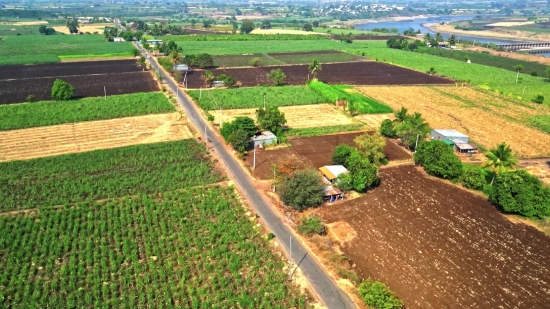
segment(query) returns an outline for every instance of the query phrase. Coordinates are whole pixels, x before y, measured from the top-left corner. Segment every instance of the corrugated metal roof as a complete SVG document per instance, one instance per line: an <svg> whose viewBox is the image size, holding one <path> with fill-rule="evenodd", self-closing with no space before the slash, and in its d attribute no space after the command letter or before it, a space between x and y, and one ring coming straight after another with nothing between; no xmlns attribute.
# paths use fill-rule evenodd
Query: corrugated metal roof
<svg viewBox="0 0 550 309"><path fill-rule="evenodd" d="M469 137L466 135L453 129L434 129L432 130L446 137Z"/></svg>
<svg viewBox="0 0 550 309"><path fill-rule="evenodd" d="M463 150L477 150L477 147L474 146L470 144L466 143L455 143L455 146L460 149Z"/></svg>
<svg viewBox="0 0 550 309"><path fill-rule="evenodd" d="M343 192L339 189L335 187L331 186L326 186L324 189L324 194L325 196L338 195L342 193Z"/></svg>
<svg viewBox="0 0 550 309"><path fill-rule="evenodd" d="M252 140L255 141L269 140L273 139L277 139L276 135L274 134L270 131L264 131L260 134L262 135L254 136L253 135Z"/></svg>
<svg viewBox="0 0 550 309"><path fill-rule="evenodd" d="M330 180L336 179L339 175L343 173L347 173L348 171L344 166L340 165L329 165L319 168L319 169L323 175L329 179Z"/></svg>

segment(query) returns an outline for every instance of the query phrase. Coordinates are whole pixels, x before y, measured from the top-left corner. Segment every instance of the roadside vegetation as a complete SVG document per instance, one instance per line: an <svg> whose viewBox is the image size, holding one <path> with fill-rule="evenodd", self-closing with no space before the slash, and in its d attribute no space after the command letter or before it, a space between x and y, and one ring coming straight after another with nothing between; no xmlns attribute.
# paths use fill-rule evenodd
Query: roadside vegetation
<svg viewBox="0 0 550 309"><path fill-rule="evenodd" d="M0 198L3 202L0 207L0 211L6 211L58 205L143 194L150 194L217 182L222 177L212 167L212 163L208 158L204 147L193 140L182 140L182 141L148 144L36 159L24 161L13 161L0 164L0 183L10 184L10 190L1 190Z"/></svg>
<svg viewBox="0 0 550 309"><path fill-rule="evenodd" d="M67 102L61 101L43 101L31 103L4 105L0 106L0 130L10 130L85 121L100 120L149 114L169 112L175 111L174 106L169 102L163 93L140 93L102 97L85 98L72 100Z"/></svg>

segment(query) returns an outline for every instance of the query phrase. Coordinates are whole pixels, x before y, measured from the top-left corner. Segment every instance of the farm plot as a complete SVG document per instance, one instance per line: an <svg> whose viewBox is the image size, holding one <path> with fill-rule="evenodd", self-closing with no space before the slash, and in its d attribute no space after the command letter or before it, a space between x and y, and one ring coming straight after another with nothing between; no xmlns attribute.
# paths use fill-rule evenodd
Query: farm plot
<svg viewBox="0 0 550 309"><path fill-rule="evenodd" d="M510 222L482 197L469 193L449 184L425 176L411 165L380 169L381 185L366 195L351 201L314 210L328 223L341 223L348 226L348 234L357 236L348 242L342 238L342 250L351 260L360 277L382 281L401 298L409 309L454 308L516 308L520 309L547 308L549 296L548 289L550 282L550 238L530 226Z"/></svg>
<svg viewBox="0 0 550 309"><path fill-rule="evenodd" d="M0 211L7 211L73 203L133 195L158 193L188 187L209 184L219 181L222 175L214 169L203 146L193 139L178 141L148 144L101 150L21 161L0 162L0 183L7 185L11 190L0 190Z"/></svg>
<svg viewBox="0 0 550 309"><path fill-rule="evenodd" d="M522 157L537 157L550 155L549 135L542 132L530 126L529 118L536 115L550 114L550 107L542 105L524 102L490 92L484 92L468 87L363 87L358 88L361 92L390 106L395 110L405 107L411 112L420 112L432 128L444 128L455 129L469 135L473 142L488 149L502 142L506 142Z"/></svg>
<svg viewBox="0 0 550 309"><path fill-rule="evenodd" d="M293 147L278 149L261 151L256 153L256 168L253 172L254 176L260 179L272 179L272 174L271 165L279 162L291 156L295 155L302 159L305 164L315 168L332 164L332 157L335 147L342 144L354 145L354 139L358 136L366 132L360 132L358 133L351 133L299 138L288 140ZM384 152L389 161L397 161L410 159L411 155L398 145L388 139L386 145ZM245 157L246 162L249 166L253 166L253 158L251 154Z"/></svg>
<svg viewBox="0 0 550 309"><path fill-rule="evenodd" d="M348 117L331 105L327 104L319 104L317 105L290 106L280 107L280 111L284 113L287 122L286 126L290 128L304 128L324 126L330 126L345 125L354 123L353 118ZM255 113L257 109L253 108L254 109L242 109L222 110L222 122L231 122L236 116L246 116L255 119L256 115ZM219 122L219 111L215 110L209 111L213 115L217 115L215 122Z"/></svg>
<svg viewBox="0 0 550 309"><path fill-rule="evenodd" d="M186 118L179 113L152 115L86 122L18 130L0 131L0 147L2 151L0 155L0 161L21 160L72 153L142 144L179 140L193 137L187 125Z"/></svg>
<svg viewBox="0 0 550 309"><path fill-rule="evenodd" d="M277 53L253 55L214 56L214 66L219 67L242 67L251 66L250 61L257 58L262 66L269 65L296 64L309 64L314 59L315 59L322 63L345 62L350 62L363 61L367 59L351 54L334 50L330 50L326 51L303 52L285 53Z"/></svg>
<svg viewBox="0 0 550 309"><path fill-rule="evenodd" d="M353 117L356 119L364 123L370 128L374 130L378 131L382 122L387 119L392 120L396 117L392 114L362 114L364 115L360 115Z"/></svg>
<svg viewBox="0 0 550 309"><path fill-rule="evenodd" d="M306 308L309 301L294 288L286 284L286 274L282 271L284 263L270 251L270 247L247 216L233 190L217 187L189 189L148 196L131 197L99 203L89 203L63 209L48 209L22 214L4 215L0 217L0 267L0 293L3 297L3 305L9 308L148 308Z"/></svg>
<svg viewBox="0 0 550 309"><path fill-rule="evenodd" d="M61 124L75 122L110 119L124 117L170 112L175 111L175 107L170 103L164 94L160 93L148 92L150 93L138 93L123 95L104 97L86 98L69 101L46 101L20 104L0 105L0 131L5 130L23 129L27 128Z"/></svg>
<svg viewBox="0 0 550 309"><path fill-rule="evenodd" d="M329 84L373 85L389 85L444 84L455 84L450 80L378 62L348 62L346 63L324 64L323 69L318 75L319 80ZM309 72L307 65L292 65L292 66L224 69L216 69L211 71L216 75L224 74L232 76L238 81L242 82L243 86L257 86L271 83L267 77L267 73L276 68L280 68L286 75L285 83L289 85L299 85L304 84L307 80ZM198 88L204 85L202 77L203 73L198 71L188 75L188 86L191 88Z"/></svg>

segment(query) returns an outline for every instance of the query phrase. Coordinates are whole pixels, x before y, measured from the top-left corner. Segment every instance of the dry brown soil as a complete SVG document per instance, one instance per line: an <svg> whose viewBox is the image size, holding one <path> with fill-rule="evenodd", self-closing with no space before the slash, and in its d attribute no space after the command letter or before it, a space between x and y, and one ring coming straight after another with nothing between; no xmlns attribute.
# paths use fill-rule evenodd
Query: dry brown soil
<svg viewBox="0 0 550 309"><path fill-rule="evenodd" d="M93 150L120 147L138 144L151 143L191 138L192 134L187 125L187 118L179 112L174 113L131 117L100 121L82 122L78 123L0 132L0 147L2 151L0 155L0 161L23 160L34 158L89 151Z"/></svg>
<svg viewBox="0 0 550 309"><path fill-rule="evenodd" d="M309 166L313 168L318 168L327 165L333 164L331 159L335 147L342 144L354 145L354 139L358 136L366 132L359 132L357 133L351 133L292 139L289 141L292 146L287 148L259 151L256 152L256 169L252 171L254 176L260 179L272 179L272 174L271 165L279 162L295 154L300 158ZM389 161L398 161L411 159L411 155L401 147L388 139L386 145L384 152ZM253 153L249 153L245 158L245 163L252 168L253 165Z"/></svg>
<svg viewBox="0 0 550 309"><path fill-rule="evenodd" d="M402 299L408 309L473 308L498 308L537 309L550 308L550 238L533 228L523 224L510 222L482 197L470 193L436 179L429 178L412 166L400 166L381 169L380 174L382 181L380 186L362 197L342 203L322 207L315 210L327 223L347 222L352 230L346 229L346 235L357 236L343 246L342 250L355 264L355 269L361 277L382 281Z"/></svg>

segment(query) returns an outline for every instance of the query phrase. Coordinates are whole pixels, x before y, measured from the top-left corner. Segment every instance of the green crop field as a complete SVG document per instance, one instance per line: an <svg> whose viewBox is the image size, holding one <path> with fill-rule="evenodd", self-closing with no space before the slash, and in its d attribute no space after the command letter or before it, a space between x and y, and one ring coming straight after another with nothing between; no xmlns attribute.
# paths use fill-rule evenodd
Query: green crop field
<svg viewBox="0 0 550 309"><path fill-rule="evenodd" d="M252 34L248 35L238 34L206 34L204 35L176 35L162 36L161 39L167 41L171 40L179 42L198 41L221 41L225 42L230 41L288 41L290 40L295 41L299 40L301 41L308 40L306 41L319 40L330 40L330 37L325 35L313 35L291 34Z"/></svg>
<svg viewBox="0 0 550 309"><path fill-rule="evenodd" d="M154 193L216 182L220 179L219 173L212 169L212 165L202 145L193 140L180 141L124 147L22 161L13 161L0 164L0 184L9 190L0 190L0 211L6 211L72 203L133 195Z"/></svg>
<svg viewBox="0 0 550 309"><path fill-rule="evenodd" d="M123 42L117 43L104 41L103 35L52 35L48 36L40 35L27 35L23 36L9 36L0 41L0 65L46 63L59 62L59 56L64 56L79 55L85 58L91 55L130 55L133 48L132 44L128 42Z"/></svg>
<svg viewBox="0 0 550 309"><path fill-rule="evenodd" d="M351 44L330 40L290 40L288 41L176 41L177 44L184 47L186 53L193 54L208 53L212 55L232 55L255 54L277 53L288 52L299 52L329 50L341 50L352 47L357 48L366 47L370 43L365 41L355 41Z"/></svg>
<svg viewBox="0 0 550 309"><path fill-rule="evenodd" d="M550 134L550 115L539 115L528 118L529 123L533 126L549 134Z"/></svg>
<svg viewBox="0 0 550 309"><path fill-rule="evenodd" d="M353 87L346 85L328 85L321 82L314 82L309 83L309 88L324 97L329 102L335 102L342 99L348 101L348 109L358 114L369 114L392 113L393 111L389 106L356 92L351 91Z"/></svg>
<svg viewBox="0 0 550 309"><path fill-rule="evenodd" d="M328 102L324 97L305 86L285 86L281 87L258 87L246 88L224 89L215 89L202 91L202 95L199 100L200 90L194 90L188 91L189 95L200 105L203 110L226 109L253 108L258 108L263 106L263 95L266 94L265 98L266 106L280 106L303 105L322 103Z"/></svg>
<svg viewBox="0 0 550 309"><path fill-rule="evenodd" d="M368 49L354 43L347 46L346 51L353 53L360 54L364 53L367 57L392 64L423 72L428 71L432 66L438 74L458 80L467 81L475 85L483 85L487 88L501 92L503 94L520 98L524 92L523 99L530 100L540 93L545 96L545 105L550 101L550 84L544 78L536 77L526 74L520 74L521 80L516 85L516 73L511 71L474 63L469 64L464 61L460 61L431 55L388 48L385 41L368 41Z"/></svg>
<svg viewBox="0 0 550 309"><path fill-rule="evenodd" d="M515 66L519 65L523 65L523 73L528 74L535 72L537 76L545 76L545 70L549 67L541 63L497 56L492 55L480 52L476 52L455 50L450 50L435 48L420 48L419 52L452 59L465 62L467 56L472 63L481 64L513 71L515 72Z"/></svg>
<svg viewBox="0 0 550 309"><path fill-rule="evenodd" d="M34 25L30 26L31 25L27 26L13 25L0 24L0 36L7 36L28 35L38 35L40 34L38 30L39 26Z"/></svg>
<svg viewBox="0 0 550 309"><path fill-rule="evenodd" d="M0 105L0 130L9 130L85 121L99 120L142 115L175 111L174 107L168 100L164 94L151 92L153 93L140 93L102 97L95 97L85 98L67 101L44 101L31 103Z"/></svg>

